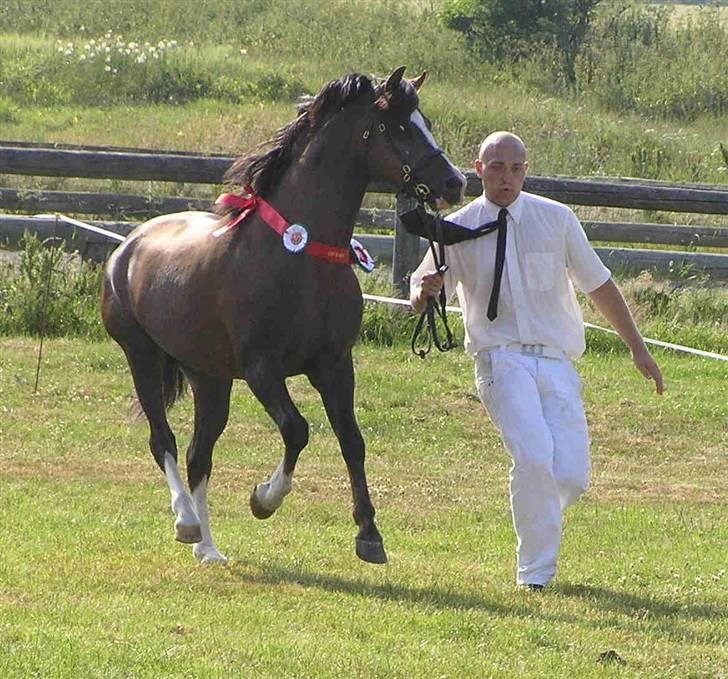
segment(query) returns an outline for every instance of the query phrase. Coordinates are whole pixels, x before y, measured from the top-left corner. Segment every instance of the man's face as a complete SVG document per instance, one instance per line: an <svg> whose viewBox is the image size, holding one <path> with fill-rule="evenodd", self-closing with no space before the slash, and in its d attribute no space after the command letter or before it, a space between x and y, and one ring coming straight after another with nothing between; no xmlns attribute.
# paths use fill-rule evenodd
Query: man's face
<svg viewBox="0 0 728 679"><path fill-rule="evenodd" d="M486 197L495 204L501 207L508 207L520 194L527 173L528 165L525 155L525 148L509 139L505 139L490 147L486 151L483 158L476 160L475 169L483 184Z"/></svg>

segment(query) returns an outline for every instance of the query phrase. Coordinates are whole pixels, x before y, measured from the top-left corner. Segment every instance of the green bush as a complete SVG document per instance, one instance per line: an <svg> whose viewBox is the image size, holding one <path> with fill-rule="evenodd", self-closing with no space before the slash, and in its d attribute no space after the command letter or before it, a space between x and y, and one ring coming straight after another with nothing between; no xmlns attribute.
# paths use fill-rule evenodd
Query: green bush
<svg viewBox="0 0 728 679"><path fill-rule="evenodd" d="M8 335L80 336L100 340L106 336L99 314L100 270L95 267L69 259L63 248L44 245L35 235L26 233L23 239L18 266L7 264L0 271L0 333Z"/></svg>

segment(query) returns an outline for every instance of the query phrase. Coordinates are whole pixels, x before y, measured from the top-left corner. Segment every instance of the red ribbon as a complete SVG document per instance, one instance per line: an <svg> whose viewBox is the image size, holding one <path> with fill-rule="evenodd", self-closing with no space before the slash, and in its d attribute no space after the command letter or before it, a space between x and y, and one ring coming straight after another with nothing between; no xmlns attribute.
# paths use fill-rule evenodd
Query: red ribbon
<svg viewBox="0 0 728 679"><path fill-rule="evenodd" d="M268 202L253 193L251 189L246 187L247 196L241 196L227 193L220 195L215 203L242 211L233 220L216 230L212 235L219 236L243 222L247 217L257 211L263 220L278 234L282 237L286 230L290 225ZM307 254L331 262L342 264L352 264L352 256L349 248L341 248L310 240L304 251Z"/></svg>

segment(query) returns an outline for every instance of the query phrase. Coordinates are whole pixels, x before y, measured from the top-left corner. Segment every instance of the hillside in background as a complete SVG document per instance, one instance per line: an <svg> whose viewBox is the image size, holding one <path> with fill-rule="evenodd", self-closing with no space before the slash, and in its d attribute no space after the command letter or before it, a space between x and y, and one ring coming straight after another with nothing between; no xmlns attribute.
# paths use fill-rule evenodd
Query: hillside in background
<svg viewBox="0 0 728 679"><path fill-rule="evenodd" d="M298 96L316 92L323 83L351 71L383 75L399 64L407 64L411 76L428 69L431 78L423 92L423 109L433 121L435 136L456 163L469 167L482 137L493 129L513 129L529 143L533 174L631 176L689 182L726 184L728 173L728 72L724 67L728 33L723 9L603 2L578 67L578 90L564 88L548 51L517 62L482 62L457 32L444 27L441 1L335 0L324 2L241 0L76 0L8 0L0 5L0 138L7 139L171 148L238 153L267 138L275 128L291 119Z"/></svg>

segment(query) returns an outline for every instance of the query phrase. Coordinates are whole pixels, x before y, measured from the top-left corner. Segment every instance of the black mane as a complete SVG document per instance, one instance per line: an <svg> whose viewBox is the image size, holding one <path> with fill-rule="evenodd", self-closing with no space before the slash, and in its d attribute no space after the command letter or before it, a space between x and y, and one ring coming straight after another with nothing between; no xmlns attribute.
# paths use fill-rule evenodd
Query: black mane
<svg viewBox="0 0 728 679"><path fill-rule="evenodd" d="M225 174L225 184L240 187L250 186L257 195L265 195L274 187L295 155L293 151L299 141L304 141L330 116L364 97L374 100L375 92L370 79L365 76L353 73L325 84L317 95L309 101L299 106L298 115L292 122L276 131L272 138L260 144L257 148L269 150L258 153L252 153L237 159Z"/></svg>

